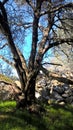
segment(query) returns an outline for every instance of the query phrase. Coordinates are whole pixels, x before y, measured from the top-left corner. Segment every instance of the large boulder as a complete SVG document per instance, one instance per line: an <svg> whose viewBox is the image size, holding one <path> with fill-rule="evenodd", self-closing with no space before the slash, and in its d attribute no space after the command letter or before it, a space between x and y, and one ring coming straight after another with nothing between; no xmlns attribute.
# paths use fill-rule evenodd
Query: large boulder
<svg viewBox="0 0 73 130"><path fill-rule="evenodd" d="M14 100L17 94L18 96L18 94L22 92L20 90L15 84L11 83L7 83L6 81L0 81L0 100Z"/></svg>

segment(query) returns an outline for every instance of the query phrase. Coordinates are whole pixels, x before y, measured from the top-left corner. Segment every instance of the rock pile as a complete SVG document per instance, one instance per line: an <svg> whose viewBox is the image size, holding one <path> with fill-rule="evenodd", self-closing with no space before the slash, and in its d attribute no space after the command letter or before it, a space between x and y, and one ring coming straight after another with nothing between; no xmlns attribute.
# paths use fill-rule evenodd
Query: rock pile
<svg viewBox="0 0 73 130"><path fill-rule="evenodd" d="M57 103L61 103L62 102L70 104L73 104L73 87L71 87L65 84L66 85L60 86L54 86L53 89L52 93L49 95L49 98L52 99Z"/></svg>
<svg viewBox="0 0 73 130"><path fill-rule="evenodd" d="M44 100L48 102L49 103L51 102L49 101L56 103L61 103L66 104L64 103L73 104L73 87L72 86L70 87L69 85L65 84L63 86L57 85L59 86L53 86L52 91L51 93L51 88L47 87L44 89L41 90L43 91L37 92L37 95L39 93L39 97L36 97L40 100Z"/></svg>
<svg viewBox="0 0 73 130"><path fill-rule="evenodd" d="M52 102L62 104L60 103L66 104L64 103L73 104L73 84L67 84L69 83L68 82L66 83L67 82L62 83L64 82L60 82L57 80L55 79L57 78L49 80L48 78L48 80L44 77L42 77L40 82L40 80L39 80L36 85L36 94L35 94L37 99L42 100L44 100L48 102L49 104L52 103ZM62 80L63 78L63 77L69 79L68 81L71 80L72 82L73 83L73 73L69 73L71 74L65 75L68 77L64 77L64 75L62 75ZM58 77L58 74L56 74L55 77ZM61 80L61 77L60 78Z"/></svg>

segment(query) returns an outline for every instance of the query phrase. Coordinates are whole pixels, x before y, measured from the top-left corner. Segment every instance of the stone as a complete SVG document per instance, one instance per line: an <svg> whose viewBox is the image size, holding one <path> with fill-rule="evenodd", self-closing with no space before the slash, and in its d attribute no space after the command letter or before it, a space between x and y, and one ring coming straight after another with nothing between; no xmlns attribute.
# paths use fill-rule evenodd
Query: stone
<svg viewBox="0 0 73 130"><path fill-rule="evenodd" d="M57 93L58 92L53 92L51 96L51 97L56 99L57 100L63 100L62 96Z"/></svg>
<svg viewBox="0 0 73 130"><path fill-rule="evenodd" d="M60 105L65 105L65 102L62 101L62 102L57 103Z"/></svg>
<svg viewBox="0 0 73 130"><path fill-rule="evenodd" d="M21 88L21 84L19 80L16 80L15 83L15 85Z"/></svg>
<svg viewBox="0 0 73 130"><path fill-rule="evenodd" d="M65 93L63 94L62 95L63 98L67 98L68 96L69 95Z"/></svg>
<svg viewBox="0 0 73 130"><path fill-rule="evenodd" d="M64 88L63 87L55 86L54 88L53 86L53 91L55 91L59 93L59 94L63 94L64 92Z"/></svg>
<svg viewBox="0 0 73 130"><path fill-rule="evenodd" d="M55 100L53 99L49 99L48 102L49 105L55 103Z"/></svg>
<svg viewBox="0 0 73 130"><path fill-rule="evenodd" d="M39 96L41 96L39 92L35 92L35 96L37 99L41 97Z"/></svg>
<svg viewBox="0 0 73 130"><path fill-rule="evenodd" d="M41 95L44 99L47 95L48 97L48 91L45 90L47 89L43 89L41 92Z"/></svg>
<svg viewBox="0 0 73 130"><path fill-rule="evenodd" d="M64 92L64 93L68 95L69 96L73 95L73 91L72 93L71 89L69 89Z"/></svg>
<svg viewBox="0 0 73 130"><path fill-rule="evenodd" d="M69 85L65 84L61 87L63 87L65 91L69 89Z"/></svg>
<svg viewBox="0 0 73 130"><path fill-rule="evenodd" d="M73 96L69 96L71 97L67 97L65 100L67 104L68 102L70 105L73 101Z"/></svg>

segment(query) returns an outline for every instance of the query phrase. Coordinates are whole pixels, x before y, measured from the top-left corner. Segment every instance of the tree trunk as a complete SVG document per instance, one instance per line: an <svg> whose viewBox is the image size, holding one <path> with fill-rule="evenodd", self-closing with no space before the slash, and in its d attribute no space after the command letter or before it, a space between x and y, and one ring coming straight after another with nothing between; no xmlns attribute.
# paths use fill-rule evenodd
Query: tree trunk
<svg viewBox="0 0 73 130"><path fill-rule="evenodd" d="M28 76L28 78L25 89L25 98L27 101L27 102L31 103L35 102L35 90L36 78L38 74L38 71L34 71L36 72L31 72L30 76Z"/></svg>
<svg viewBox="0 0 73 130"><path fill-rule="evenodd" d="M24 97L23 99L18 99L17 104L17 108L26 107L32 105L34 102L35 104L35 90L36 78L38 74L36 71L36 73L33 72L29 75L31 76L28 76L26 83L25 81L24 93L23 91Z"/></svg>
<svg viewBox="0 0 73 130"><path fill-rule="evenodd" d="M31 105L34 101L35 103L35 80L31 79L30 78L30 82L26 84L27 88L27 90L25 90L25 102L27 102L27 105Z"/></svg>

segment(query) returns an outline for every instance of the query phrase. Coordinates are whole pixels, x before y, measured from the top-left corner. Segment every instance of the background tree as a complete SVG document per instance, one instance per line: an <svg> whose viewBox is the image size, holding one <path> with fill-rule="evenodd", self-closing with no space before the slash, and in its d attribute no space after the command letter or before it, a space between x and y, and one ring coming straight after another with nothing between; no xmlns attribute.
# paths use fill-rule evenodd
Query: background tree
<svg viewBox="0 0 73 130"><path fill-rule="evenodd" d="M59 25L59 22L62 21L62 17L64 14L63 10L66 9L73 8L73 3L65 3L65 1L63 0L26 0L24 1L24 5L19 5L12 1L6 0L2 2L0 2L0 17L1 35L1 39L3 36L3 42L1 42L1 48L5 49L7 45L8 47L8 52L10 48L11 56L10 54L8 55L12 57L9 63L10 64L16 68L19 77L20 83L21 81L22 92L24 95L24 103L27 104L29 103L27 102L33 103L31 102L35 101L35 88L36 78L42 66L43 59L46 53L50 53L47 51L50 50L52 48L61 44L72 42L73 42L73 41L72 37L67 37L62 38L62 37L57 38L55 34L55 31ZM31 47L30 54L28 58L28 63L26 60L25 55L25 51L23 55L22 52L22 46L25 47L26 45L25 41L26 42L25 38L29 32L30 36L31 36L31 40L29 40L29 43ZM0 58L4 59L6 58L2 57ZM7 44L3 44L6 42L7 42ZM8 63L8 58L7 61Z"/></svg>
<svg viewBox="0 0 73 130"><path fill-rule="evenodd" d="M54 48L55 56L57 57L55 57L58 63L59 61L63 66L64 70L65 68L71 70L73 69L72 65L73 67L73 43L70 42L70 43L67 44L67 43L60 45L59 46ZM58 29L59 30L55 30L57 31L55 32L57 37L60 38L62 38L73 37L73 23L72 25L73 20L73 16L72 9L67 9L67 11L64 9L63 11L65 12L63 16L62 15L63 19L62 17L63 20L62 20Z"/></svg>

